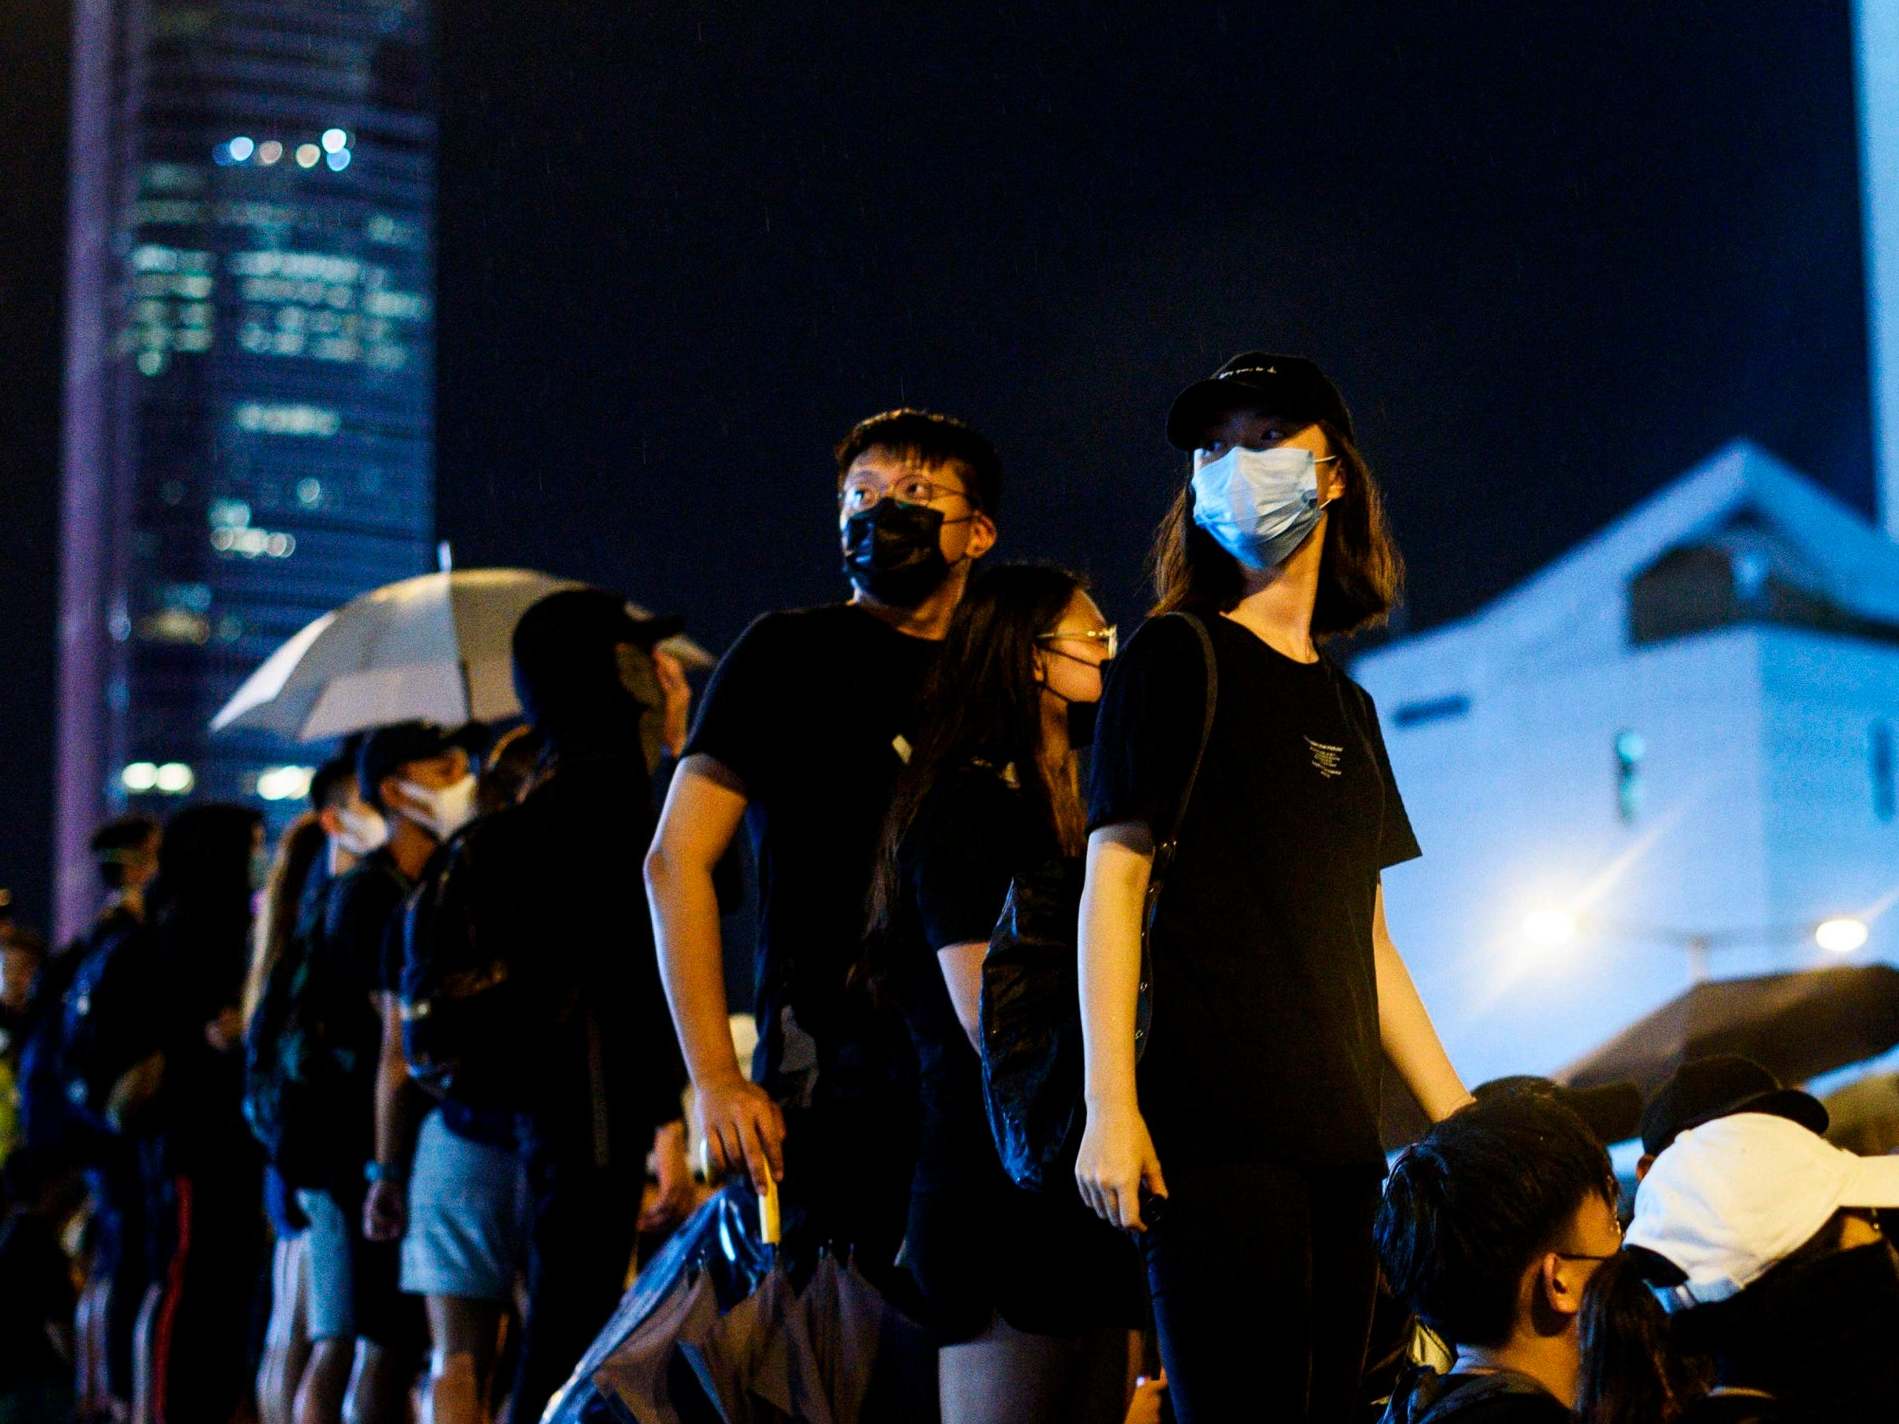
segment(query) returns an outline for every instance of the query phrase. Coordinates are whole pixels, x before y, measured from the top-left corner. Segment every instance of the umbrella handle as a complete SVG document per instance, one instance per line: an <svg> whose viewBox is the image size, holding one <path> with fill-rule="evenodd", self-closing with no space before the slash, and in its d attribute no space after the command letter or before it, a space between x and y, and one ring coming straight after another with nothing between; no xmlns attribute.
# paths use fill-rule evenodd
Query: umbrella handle
<svg viewBox="0 0 1899 1424"><path fill-rule="evenodd" d="M768 1175L766 1190L759 1195L760 1238L763 1243L774 1246L780 1244L782 1236L779 1195L776 1179Z"/></svg>

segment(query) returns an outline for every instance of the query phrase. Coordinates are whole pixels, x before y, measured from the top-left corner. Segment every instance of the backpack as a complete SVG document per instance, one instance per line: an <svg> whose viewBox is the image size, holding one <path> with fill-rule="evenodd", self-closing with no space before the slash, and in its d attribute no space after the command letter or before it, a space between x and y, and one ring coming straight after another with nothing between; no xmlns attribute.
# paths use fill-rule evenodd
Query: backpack
<svg viewBox="0 0 1899 1424"><path fill-rule="evenodd" d="M1084 1126L1082 1030L1079 1001L1077 930L1082 884L1081 866L1072 861L1054 862L1014 878L982 965L980 1028L985 1111L1002 1166L1018 1187L1037 1191L1072 1184L1072 1171ZM1143 910L1135 1038L1137 1061L1146 1048L1152 1012L1151 929L1210 736L1217 700L1217 660L1206 626L1193 614L1175 613L1190 624L1201 642L1207 678L1200 740L1172 824L1157 845Z"/></svg>
<svg viewBox="0 0 1899 1424"><path fill-rule="evenodd" d="M1515 1370L1501 1369L1480 1374L1444 1375L1420 1366L1406 1373L1381 1416L1380 1424L1446 1424L1473 1411L1481 1418L1487 1413L1486 1407L1506 1398L1535 1398L1546 1401L1553 1415L1564 1408L1539 1382Z"/></svg>
<svg viewBox="0 0 1899 1424"><path fill-rule="evenodd" d="M534 1066L546 1066L556 1053L555 1040L573 1012L577 995L557 993L534 957L550 952L543 936L533 934L518 891L534 879L521 873L534 849L522 806L509 806L484 814L443 844L405 905L398 999L404 1051L411 1076L434 1095L483 1111L518 1111L533 1102Z"/></svg>
<svg viewBox="0 0 1899 1424"><path fill-rule="evenodd" d="M359 995L339 978L323 957L319 926L301 924L268 972L245 1032L243 1111L252 1133L281 1177L292 1187L327 1188L338 1175L340 1145L362 1136L366 1076L374 1070L373 1043L349 1018L353 1009L359 1022L368 1011L354 1002Z"/></svg>
<svg viewBox="0 0 1899 1424"><path fill-rule="evenodd" d="M157 949L149 933L135 921L107 928L87 949L75 969L61 1004L56 1053L57 1077L74 1121L93 1131L118 1135L125 1127L108 1112L113 1090L124 1074L161 1048L154 1010L160 991L154 958Z"/></svg>

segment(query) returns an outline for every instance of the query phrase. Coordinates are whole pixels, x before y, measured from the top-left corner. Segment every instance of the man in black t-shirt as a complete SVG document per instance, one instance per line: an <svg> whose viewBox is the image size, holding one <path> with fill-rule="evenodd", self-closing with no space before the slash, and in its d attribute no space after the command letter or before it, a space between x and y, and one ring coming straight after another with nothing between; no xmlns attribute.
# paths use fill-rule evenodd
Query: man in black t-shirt
<svg viewBox="0 0 1899 1424"><path fill-rule="evenodd" d="M361 1101L357 1130L336 1144L333 1178L321 1188L299 1190L298 1202L309 1222L311 1378L318 1418L340 1418L344 1407L338 1387L346 1377L352 1420L394 1420L402 1415L422 1335L416 1301L401 1294L398 1283L407 1154L418 1112L407 1077L390 1075L383 1051L403 903L436 847L464 821L472 807L473 778L466 749L445 729L420 721L376 729L358 754L356 773L360 797L386 822L387 840L361 858L330 886L312 955L326 985L336 986L333 1031L353 1046ZM388 1149L386 1140L402 1140L402 1151Z"/></svg>
<svg viewBox="0 0 1899 1424"><path fill-rule="evenodd" d="M866 897L879 829L908 744L917 696L975 561L994 544L1001 467L988 441L958 420L899 409L857 426L835 450L842 554L854 591L849 603L764 615L726 655L711 682L645 866L648 892L673 1017L697 1094L706 1153L715 1167L745 1168L761 1191L769 1174L782 1180L788 1243L851 1243L859 1265L874 1274L891 1266L906 1211L915 1107L903 1028L846 985L863 941ZM754 838L760 899L754 998L760 1039L750 1083L736 1060L729 1035L713 870L744 819Z"/></svg>
<svg viewBox="0 0 1899 1424"><path fill-rule="evenodd" d="M1394 1424L1562 1424L1571 1419L1580 1368L1578 1321L1585 1288L1600 1263L1620 1251L1617 1187L1606 1151L1578 1115L1541 1091L1522 1091L1483 1096L1439 1123L1397 1161L1376 1220L1376 1240L1393 1294L1457 1351L1457 1365L1448 1375L1416 1370L1401 1380L1383 1419Z"/></svg>

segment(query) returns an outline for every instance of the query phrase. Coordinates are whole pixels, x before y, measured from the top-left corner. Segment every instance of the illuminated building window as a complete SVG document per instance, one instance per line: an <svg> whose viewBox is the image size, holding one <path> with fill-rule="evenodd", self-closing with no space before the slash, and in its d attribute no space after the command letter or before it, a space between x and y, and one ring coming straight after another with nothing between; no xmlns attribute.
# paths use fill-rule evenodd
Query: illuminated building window
<svg viewBox="0 0 1899 1424"><path fill-rule="evenodd" d="M1645 797L1643 765L1646 755L1646 741L1639 732L1625 729L1616 734L1613 745L1617 769L1617 806L1619 818L1626 824L1632 824L1639 818Z"/></svg>
<svg viewBox="0 0 1899 1424"><path fill-rule="evenodd" d="M234 422L240 430L257 433L325 438L334 436L341 427L341 416L335 409L310 404L286 403L242 402L234 408Z"/></svg>

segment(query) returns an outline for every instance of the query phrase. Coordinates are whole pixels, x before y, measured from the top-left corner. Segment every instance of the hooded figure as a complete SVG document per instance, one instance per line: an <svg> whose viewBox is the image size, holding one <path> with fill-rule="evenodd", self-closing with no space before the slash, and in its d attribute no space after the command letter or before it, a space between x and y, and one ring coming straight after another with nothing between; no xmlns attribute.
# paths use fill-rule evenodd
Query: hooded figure
<svg viewBox="0 0 1899 1424"><path fill-rule="evenodd" d="M679 619L636 619L619 596L591 587L559 591L530 606L516 627L512 644L515 690L527 716L546 739L553 756L622 755L637 744L649 773L658 768L662 751L663 699L652 655L655 644L679 630Z"/></svg>

